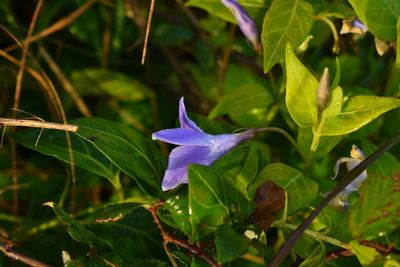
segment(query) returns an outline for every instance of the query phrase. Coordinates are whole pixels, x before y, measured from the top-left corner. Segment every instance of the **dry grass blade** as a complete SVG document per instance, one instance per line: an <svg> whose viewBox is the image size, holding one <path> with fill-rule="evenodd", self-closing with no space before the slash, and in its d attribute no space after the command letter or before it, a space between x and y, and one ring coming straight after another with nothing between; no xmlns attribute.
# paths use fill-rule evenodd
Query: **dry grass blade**
<svg viewBox="0 0 400 267"><path fill-rule="evenodd" d="M151 26L151 22L153 14L154 8L155 0L151 0L150 9L149 8L149 13L146 30L144 42L144 45L142 55L142 59L141 64L144 65L146 57L147 51L147 47L150 30Z"/></svg>

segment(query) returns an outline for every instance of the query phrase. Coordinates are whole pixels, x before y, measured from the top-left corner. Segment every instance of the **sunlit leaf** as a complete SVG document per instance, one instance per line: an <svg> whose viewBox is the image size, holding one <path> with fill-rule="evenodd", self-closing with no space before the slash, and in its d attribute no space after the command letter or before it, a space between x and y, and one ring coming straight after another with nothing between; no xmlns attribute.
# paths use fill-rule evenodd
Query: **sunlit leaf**
<svg viewBox="0 0 400 267"><path fill-rule="evenodd" d="M286 70L286 105L290 114L298 126L303 127L311 126L316 122L317 118L316 96L316 92L319 83L300 61L296 56L290 45L287 45L286 50L286 58L285 62Z"/></svg>
<svg viewBox="0 0 400 267"><path fill-rule="evenodd" d="M371 265L378 256L379 254L374 248L365 246L360 244L358 241L354 240L349 243L349 244L352 248L356 256L360 263L364 266Z"/></svg>
<svg viewBox="0 0 400 267"><path fill-rule="evenodd" d="M268 72L277 62L282 62L285 56L285 50L288 43L293 47L296 48L304 42L310 31L313 23L313 8L309 3L302 0L275 0L266 14L264 19L262 33L262 40L264 55L264 72Z"/></svg>
<svg viewBox="0 0 400 267"><path fill-rule="evenodd" d="M367 95L360 95L350 98L344 102L342 111L336 116L326 119L323 127L321 131L321 135L330 136L346 134L355 131L384 113L395 108L400 107L400 99L389 97L382 97Z"/></svg>

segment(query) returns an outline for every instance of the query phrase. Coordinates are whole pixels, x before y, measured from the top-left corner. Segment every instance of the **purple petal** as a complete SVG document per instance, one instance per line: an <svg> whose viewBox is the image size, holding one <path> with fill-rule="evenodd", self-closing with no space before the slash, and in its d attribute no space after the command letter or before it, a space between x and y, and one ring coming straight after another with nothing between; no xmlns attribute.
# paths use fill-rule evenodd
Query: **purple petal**
<svg viewBox="0 0 400 267"><path fill-rule="evenodd" d="M203 133L203 132L187 115L184 103L184 99L182 96L179 102L179 119L181 127L181 128L194 130L195 131Z"/></svg>
<svg viewBox="0 0 400 267"><path fill-rule="evenodd" d="M217 159L211 155L211 151L209 147L189 146L181 146L172 150L170 154L168 163L168 167L165 173L162 183L162 190L165 191L170 190L176 187L182 183L187 183L188 181L187 173L189 164L194 164L209 165Z"/></svg>
<svg viewBox="0 0 400 267"><path fill-rule="evenodd" d="M163 130L153 133L152 137L153 141L155 139L165 142L178 145L199 146L208 146L212 145L212 136L206 133L202 132L195 131L191 129L177 128L172 129L167 129Z"/></svg>
<svg viewBox="0 0 400 267"><path fill-rule="evenodd" d="M254 22L243 8L234 0L221 0L222 3L231 11L235 18L237 22L239 27L248 40L250 41L255 48L257 48L260 46L257 28Z"/></svg>

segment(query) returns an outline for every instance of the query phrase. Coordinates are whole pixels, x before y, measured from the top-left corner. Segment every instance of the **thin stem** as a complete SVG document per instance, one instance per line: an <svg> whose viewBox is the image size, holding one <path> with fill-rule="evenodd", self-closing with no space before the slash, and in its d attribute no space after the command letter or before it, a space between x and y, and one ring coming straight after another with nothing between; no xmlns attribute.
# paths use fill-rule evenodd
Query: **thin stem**
<svg viewBox="0 0 400 267"><path fill-rule="evenodd" d="M176 264L174 259L169 255L168 250L168 246L167 248L168 243L172 243L176 245L186 249L195 255L201 258L205 261L211 266L216 267L223 267L219 264L212 258L199 248L190 244L185 241L178 239L166 232L161 223L158 217L157 212L158 208L162 206L164 202L157 202L151 206L146 208L151 214L153 218L155 223L159 229L163 238L164 249L165 249L167 254L171 261L174 265Z"/></svg>
<svg viewBox="0 0 400 267"><path fill-rule="evenodd" d="M240 257L247 260L258 264L263 265L265 264L264 259L261 257L256 256L249 253L246 253L240 256Z"/></svg>
<svg viewBox="0 0 400 267"><path fill-rule="evenodd" d="M61 130L71 132L77 132L78 128L79 127L75 125L63 124L48 122L37 121L33 120L18 119L4 118L0 118L0 126L6 126L4 127L13 126L27 127L36 128L48 129Z"/></svg>
<svg viewBox="0 0 400 267"><path fill-rule="evenodd" d="M338 194L349 184L361 174L366 168L380 157L387 151L395 145L400 142L400 133L382 145L373 153L360 163L343 177L339 183L331 193L329 193L327 197L323 199L316 209L303 221L287 240L283 246L279 250L277 254L274 258L269 265L269 267L278 267L289 253L290 251L297 241L308 227L323 209Z"/></svg>
<svg viewBox="0 0 400 267"><path fill-rule="evenodd" d="M298 146L296 142L285 130L275 127L267 127L265 128L261 128L260 131L276 132L279 133L285 137L293 146L302 158L305 159L305 156Z"/></svg>
<svg viewBox="0 0 400 267"><path fill-rule="evenodd" d="M313 134L313 139L310 148L310 150L305 160L304 173L307 174L312 161L316 152L318 148L320 137L320 132L322 127L321 126L320 128L321 124L320 122L317 130L315 134Z"/></svg>
<svg viewBox="0 0 400 267"><path fill-rule="evenodd" d="M316 17L315 15L315 19L319 20L325 23L330 29L333 35L334 43L332 48L332 52L335 54L338 54L340 50L339 45L339 36L335 26L331 20L326 17L321 15L317 15Z"/></svg>
<svg viewBox="0 0 400 267"><path fill-rule="evenodd" d="M37 260L31 258L24 255L11 250L11 248L6 245L0 245L0 251L4 253L5 255L6 256L14 260L16 260L24 263L30 266L39 267L50 267L50 265L43 263Z"/></svg>
<svg viewBox="0 0 400 267"><path fill-rule="evenodd" d="M148 40L151 26L151 22L153 15L155 0L151 0L149 12L148 18L145 35L144 44L142 53L142 57L141 64L144 65L146 57L147 51Z"/></svg>
<svg viewBox="0 0 400 267"><path fill-rule="evenodd" d="M316 240L322 241L336 246L341 247L347 250L352 251L352 250L351 246L346 243L342 242L341 241L331 237L325 235L318 232L307 229L304 231L304 235L305 234ZM289 229L294 230L299 226L283 222L277 221L272 224L273 227L281 228L280 227Z"/></svg>

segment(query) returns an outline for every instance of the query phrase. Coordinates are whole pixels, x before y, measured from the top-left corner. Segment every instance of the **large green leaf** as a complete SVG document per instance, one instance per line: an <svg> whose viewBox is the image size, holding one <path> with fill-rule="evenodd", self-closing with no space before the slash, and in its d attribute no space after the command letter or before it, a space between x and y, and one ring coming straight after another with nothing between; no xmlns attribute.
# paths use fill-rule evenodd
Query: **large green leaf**
<svg viewBox="0 0 400 267"><path fill-rule="evenodd" d="M191 234L192 230L190 222L190 217L188 203L188 197L187 192L184 193L175 195L170 197L166 200L164 205L163 208L167 209L169 213L177 228L183 232L184 234L189 235Z"/></svg>
<svg viewBox="0 0 400 267"><path fill-rule="evenodd" d="M272 181L279 186L287 191L289 195L288 208L288 213L292 213L298 210L307 206L314 200L317 195L318 191L318 186L316 182L307 177L301 172L291 167L281 163L272 163L264 168L258 176L255 181L250 188L251 195L254 194L256 189L264 182L269 180Z"/></svg>
<svg viewBox="0 0 400 267"><path fill-rule="evenodd" d="M94 233L90 231L81 223L76 220L64 211L63 209L53 202L48 202L43 204L52 208L58 219L67 225L67 230L71 237L75 240L79 242L83 243L92 247L104 248L109 245L103 240L97 237Z"/></svg>
<svg viewBox="0 0 400 267"><path fill-rule="evenodd" d="M216 248L217 254L217 261L223 264L231 261L237 258L241 255L247 252L250 244L250 240L244 236L239 234L229 225L224 224L219 226L216 232L215 239Z"/></svg>
<svg viewBox="0 0 400 267"><path fill-rule="evenodd" d="M192 240L195 242L212 233L216 230L218 226L232 221L246 218L250 213L254 205L240 191L232 181L227 179L219 172L209 167L198 165L190 165L188 173L189 183L189 208L191 217L192 231Z"/></svg>
<svg viewBox="0 0 400 267"><path fill-rule="evenodd" d="M76 135L70 133L74 163L77 166L92 172L109 180L116 188L120 188L119 174L119 168L113 163L87 140L83 139ZM35 144L35 140L39 137L39 130L30 129L17 132L14 138L17 142L29 148L44 154L55 157L64 162L70 163L69 153L65 133L61 131L51 130L44 130L36 147Z"/></svg>
<svg viewBox="0 0 400 267"><path fill-rule="evenodd" d="M308 127L313 125L317 120L316 93L319 83L315 78L300 61L296 56L289 43L286 48L286 58L285 62L286 68L286 105L291 116L299 127Z"/></svg>
<svg viewBox="0 0 400 267"><path fill-rule="evenodd" d="M367 169L368 178L362 185L359 191L359 199L355 206L351 209L349 216L349 228L354 238L360 238L369 240L386 234L399 227L400 219L398 215L400 208L400 163L390 154L386 153ZM366 155L371 154L377 147L366 141L362 141L362 147Z"/></svg>
<svg viewBox="0 0 400 267"><path fill-rule="evenodd" d="M222 4L220 0L188 0L185 4L190 7L196 7L201 8L207 11L212 14L232 23L237 23L234 17L227 7ZM243 7L244 7L249 14L252 15L260 11L260 9L266 9L267 5L265 0L238 0L238 3Z"/></svg>
<svg viewBox="0 0 400 267"><path fill-rule="evenodd" d="M313 9L310 4L302 0L275 0L266 14L264 19L262 33L262 41L264 53L264 72L268 72L276 63L283 61L285 54L285 49L288 42L296 49L302 42L304 42L310 31L313 24Z"/></svg>
<svg viewBox="0 0 400 267"><path fill-rule="evenodd" d="M358 95L350 98L345 102L342 111L336 116L326 119L321 130L321 135L329 136L342 135L350 133L357 130L384 113L395 108L400 107L400 99L389 97L382 97L367 95Z"/></svg>
<svg viewBox="0 0 400 267"><path fill-rule="evenodd" d="M368 30L381 39L391 41L396 41L396 31L397 19L400 13L400 1L394 0L348 0L353 7L357 15L368 28Z"/></svg>
<svg viewBox="0 0 400 267"><path fill-rule="evenodd" d="M160 181L164 171L164 163L163 159L153 143L136 130L108 120L96 118L83 118L70 122L80 127L76 134L88 141L108 158L112 162L119 168L134 179L142 190L148 194L155 196L161 194Z"/></svg>
<svg viewBox="0 0 400 267"><path fill-rule="evenodd" d="M210 118L214 118L217 116L227 114L231 115L244 113L258 108L265 108L274 101L272 97L265 87L260 84L256 83L250 83L239 87L233 91L228 93L214 108L209 115Z"/></svg>
<svg viewBox="0 0 400 267"><path fill-rule="evenodd" d="M111 96L116 99L126 101L138 101L153 96L153 92L143 84L131 77L125 74L101 68L91 68L72 72L72 80L77 90L83 94L93 94L97 95L106 94Z"/></svg>

